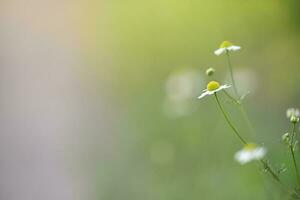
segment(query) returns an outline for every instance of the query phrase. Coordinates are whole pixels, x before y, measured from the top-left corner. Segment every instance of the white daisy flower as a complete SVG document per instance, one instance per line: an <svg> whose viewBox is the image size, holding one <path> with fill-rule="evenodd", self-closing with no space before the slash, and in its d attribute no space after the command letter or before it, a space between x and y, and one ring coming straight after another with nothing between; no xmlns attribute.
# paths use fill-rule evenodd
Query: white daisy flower
<svg viewBox="0 0 300 200"><path fill-rule="evenodd" d="M255 144L253 143L249 143L245 145L243 149L237 152L234 157L240 164L245 164L254 160L261 160L265 155L267 151L266 150L264 147L259 147Z"/></svg>
<svg viewBox="0 0 300 200"><path fill-rule="evenodd" d="M203 92L198 98L200 99L204 97L205 96L214 94L214 93L224 89L226 89L232 86L226 84L224 85L220 85L219 82L213 81L209 82L207 85L207 89L203 90Z"/></svg>
<svg viewBox="0 0 300 200"><path fill-rule="evenodd" d="M227 51L236 51L241 49L241 47L240 46L236 46L231 43L232 42L227 41L223 41L221 45L220 44L220 48L214 51L214 54L217 55L217 56L222 54L226 52Z"/></svg>

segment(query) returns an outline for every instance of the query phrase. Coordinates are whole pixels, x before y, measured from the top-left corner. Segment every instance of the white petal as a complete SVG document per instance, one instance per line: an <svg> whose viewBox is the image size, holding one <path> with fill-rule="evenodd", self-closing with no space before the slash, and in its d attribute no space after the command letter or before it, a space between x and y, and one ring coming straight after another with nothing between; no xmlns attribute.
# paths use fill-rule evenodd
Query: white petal
<svg viewBox="0 0 300 200"><path fill-rule="evenodd" d="M291 118L293 116L299 117L300 114L299 109L295 108L289 108L288 110L287 108L286 114L288 118Z"/></svg>
<svg viewBox="0 0 300 200"><path fill-rule="evenodd" d="M221 85L218 89L211 91L206 90L208 89L203 90L203 92L198 98L200 99L207 95L211 95L215 93L216 92L221 91L219 90L225 89L231 87L231 85L228 85L224 84L226 85Z"/></svg>
<svg viewBox="0 0 300 200"><path fill-rule="evenodd" d="M241 164L245 164L251 161L252 159L253 161L253 154L249 151L241 150L237 152L234 157L235 157L236 160Z"/></svg>
<svg viewBox="0 0 300 200"><path fill-rule="evenodd" d="M228 85L221 85L218 89L211 91L211 95L212 94L221 90L226 89L232 86Z"/></svg>
<svg viewBox="0 0 300 200"><path fill-rule="evenodd" d="M198 98L199 99L203 98L204 96L209 95L209 91L206 91L202 93Z"/></svg>
<svg viewBox="0 0 300 200"><path fill-rule="evenodd" d="M299 109L295 109L295 116L298 117L299 117L300 114Z"/></svg>
<svg viewBox="0 0 300 200"><path fill-rule="evenodd" d="M212 93L217 92L223 89L221 85L218 89L211 91L214 92Z"/></svg>
<svg viewBox="0 0 300 200"><path fill-rule="evenodd" d="M253 157L258 160L262 159L265 155L266 153L266 149L262 147L258 148L253 152Z"/></svg>
<svg viewBox="0 0 300 200"><path fill-rule="evenodd" d="M224 48L220 48L216 50L215 49L214 54L218 56L219 55L220 55L226 51L226 49Z"/></svg>
<svg viewBox="0 0 300 200"><path fill-rule="evenodd" d="M227 50L232 51L236 51L241 49L241 47L239 46L233 46L235 45L228 47Z"/></svg>
<svg viewBox="0 0 300 200"><path fill-rule="evenodd" d="M253 160L258 160L262 159L265 155L266 153L266 149L262 147L257 147L256 149L252 150L247 150L243 149L237 152L234 157L240 164L245 164Z"/></svg>
<svg viewBox="0 0 300 200"><path fill-rule="evenodd" d="M230 88L232 86L230 85L225 84L225 85L220 86L220 88L225 89Z"/></svg>

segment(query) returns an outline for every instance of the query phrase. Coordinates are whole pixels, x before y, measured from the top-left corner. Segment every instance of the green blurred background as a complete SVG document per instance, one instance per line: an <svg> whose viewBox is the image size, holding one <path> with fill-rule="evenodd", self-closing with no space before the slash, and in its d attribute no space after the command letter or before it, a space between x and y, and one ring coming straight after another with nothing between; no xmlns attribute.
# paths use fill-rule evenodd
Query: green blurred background
<svg viewBox="0 0 300 200"><path fill-rule="evenodd" d="M215 79L223 83L230 83L225 55L217 56L213 53L224 39L242 47L241 51L233 52L231 56L237 83L241 93L251 92L244 101L246 109L257 133L252 135L236 106L221 97L224 106L234 123L244 136L268 148L268 158L277 170L284 164L288 171L281 175L284 182L293 187L296 182L288 151L281 141L281 135L291 128L284 112L290 107L299 107L300 93L299 86L300 2L296 0L153 0L149 1L133 0L101 0L21 1L1 1L2 42L1 53L1 81L3 108L2 134L0 140L7 145L2 147L0 158L5 165L0 171L3 178L2 199L34 199L157 200L236 200L246 200L285 199L277 184L254 163L242 166L234 160L234 153L242 147L225 122L212 97L197 100L209 79L204 72L209 66L216 69ZM298 151L297 158L300 163Z"/></svg>
<svg viewBox="0 0 300 200"><path fill-rule="evenodd" d="M109 54L111 63L107 65L101 65L102 59L95 59L100 63L98 67L106 69L110 74L107 89L121 113L116 127L120 144L116 157L104 165L99 174L99 199L159 199L163 200L192 199L284 199L278 193L278 188L265 176L260 174L256 164L241 166L233 160L233 155L241 146L225 123L217 108L213 98L206 98L200 101L196 98L209 80L205 75L205 68L213 67L217 70L215 78L224 83L228 74L225 56L215 56L213 52L223 40L228 40L243 47L241 51L232 53L232 60L239 84L251 92L244 103L257 132L257 141L268 148L268 154L275 168L279 168L282 163L286 163L288 170L282 177L290 184L294 184L295 178L289 162L289 155L280 141L281 134L290 128L284 114L288 106L299 106L299 90L298 81L300 61L298 57L299 35L299 1L255 1L221 0L199 1L189 0L175 1L169 0L139 1L130 1L107 1L102 6L105 11L97 20L102 23L97 28L97 42L94 60L100 50ZM226 107L238 128L248 137L253 139L241 117L233 105L227 103ZM103 39L104 32L107 38Z"/></svg>

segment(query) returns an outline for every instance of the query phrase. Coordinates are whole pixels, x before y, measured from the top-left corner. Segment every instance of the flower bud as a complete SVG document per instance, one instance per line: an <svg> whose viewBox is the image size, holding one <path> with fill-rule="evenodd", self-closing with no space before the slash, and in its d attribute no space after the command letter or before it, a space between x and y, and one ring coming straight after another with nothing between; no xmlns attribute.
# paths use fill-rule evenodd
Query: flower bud
<svg viewBox="0 0 300 200"><path fill-rule="evenodd" d="M298 117L294 115L290 117L290 121L293 123L298 123L299 121L299 117Z"/></svg>
<svg viewBox="0 0 300 200"><path fill-rule="evenodd" d="M282 141L288 144L290 143L290 134L288 133L286 133L282 135Z"/></svg>
<svg viewBox="0 0 300 200"><path fill-rule="evenodd" d="M208 68L206 71L206 75L209 76L213 76L215 72L215 69L213 68Z"/></svg>

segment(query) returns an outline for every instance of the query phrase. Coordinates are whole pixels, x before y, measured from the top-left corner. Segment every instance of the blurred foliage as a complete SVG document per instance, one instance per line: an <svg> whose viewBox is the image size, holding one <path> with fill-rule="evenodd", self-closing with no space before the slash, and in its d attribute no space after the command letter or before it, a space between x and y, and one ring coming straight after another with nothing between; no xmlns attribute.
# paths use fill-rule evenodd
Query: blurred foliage
<svg viewBox="0 0 300 200"><path fill-rule="evenodd" d="M119 199L128 200L140 199L147 200L212 199L258 199L283 199L277 185L273 185L263 173L259 173L255 164L241 166L233 160L233 155L240 147L239 142L234 138L217 109L213 98L209 98L199 101L197 97L209 79L205 77L205 70L209 67L216 68L216 78L225 83L228 70L224 56L215 56L213 52L224 39L229 40L242 47L242 50L232 55L233 65L237 72L244 69L253 74L255 87L245 101L246 107L257 131L256 138L268 148L268 156L277 169L285 162L288 170L283 176L285 181L295 181L286 148L280 142L281 134L289 129L284 110L291 106L299 106L300 96L298 78L300 62L298 54L299 38L299 22L298 1L267 0L263 1L226 0L183 0L179 1L165 0L140 1L136 0L109 0L100 2L97 8L102 11L96 14L96 42L94 51L89 58L97 67L99 78L106 78L106 92L110 94L120 116L116 125L120 146L112 159L105 164L100 163L98 178L99 199L115 200ZM166 84L171 76L192 71L199 80L194 82L194 94L177 101L170 101ZM238 111L229 103L225 103L225 107L230 113L237 127L250 138L255 139L250 134ZM166 103L169 109L176 109L173 113L185 113L173 117L165 112ZM180 88L175 88L175 92L183 92Z"/></svg>

